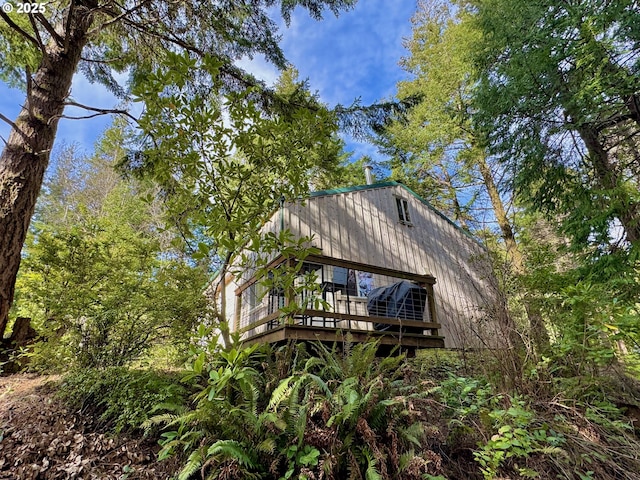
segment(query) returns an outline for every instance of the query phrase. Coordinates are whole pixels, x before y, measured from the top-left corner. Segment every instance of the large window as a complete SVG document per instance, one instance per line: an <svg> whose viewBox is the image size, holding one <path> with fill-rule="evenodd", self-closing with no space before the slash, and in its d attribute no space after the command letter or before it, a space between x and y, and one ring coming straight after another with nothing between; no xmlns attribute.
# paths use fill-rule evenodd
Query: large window
<svg viewBox="0 0 640 480"><path fill-rule="evenodd" d="M373 273L338 267L334 267L334 285L344 285L345 289L344 293L353 297L367 297L369 293L374 288Z"/></svg>

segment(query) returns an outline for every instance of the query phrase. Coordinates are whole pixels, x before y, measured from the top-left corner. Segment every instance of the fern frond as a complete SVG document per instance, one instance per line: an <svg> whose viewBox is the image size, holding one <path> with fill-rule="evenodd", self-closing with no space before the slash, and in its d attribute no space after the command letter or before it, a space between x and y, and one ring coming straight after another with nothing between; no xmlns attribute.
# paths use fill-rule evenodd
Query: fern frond
<svg viewBox="0 0 640 480"><path fill-rule="evenodd" d="M400 428L399 431L401 438L411 443L417 447L421 447L421 439L425 431L423 423L416 422L405 428Z"/></svg>
<svg viewBox="0 0 640 480"><path fill-rule="evenodd" d="M160 425L168 426L181 416L169 413L164 414L156 415L147 419L141 426L145 433L149 433L153 427Z"/></svg>
<svg viewBox="0 0 640 480"><path fill-rule="evenodd" d="M274 454L276 450L277 444L275 439L270 437L265 439L256 446L256 450L270 455Z"/></svg>
<svg viewBox="0 0 640 480"><path fill-rule="evenodd" d="M291 393L291 389L290 385L294 378L294 376L289 376L281 381L280 383L273 392L267 408L271 410L277 408L281 404L283 400L289 397Z"/></svg>
<svg viewBox="0 0 640 480"><path fill-rule="evenodd" d="M402 472L406 469L411 462L411 461L415 456L415 451L413 450L409 450L409 451L402 454L400 456L398 464L399 466L399 471Z"/></svg>
<svg viewBox="0 0 640 480"><path fill-rule="evenodd" d="M200 450L195 450L189 455L187 462L183 468L179 473L178 480L188 480L191 476L193 474L201 468L203 462L203 458L202 454Z"/></svg>
<svg viewBox="0 0 640 480"><path fill-rule="evenodd" d="M328 398L331 398L332 394L326 382L321 378L317 375L309 373L305 374L306 378L312 381L314 385L318 386L322 391Z"/></svg>
<svg viewBox="0 0 640 480"><path fill-rule="evenodd" d="M378 471L376 467L376 461L373 454L367 449L363 449L363 454L366 460L367 466L365 473L365 480L382 480L382 477Z"/></svg>
<svg viewBox="0 0 640 480"><path fill-rule="evenodd" d="M254 461L245 449L242 443L232 440L219 440L212 445L211 445L207 451L207 457L218 457L222 460L234 460L246 467L253 468L256 466Z"/></svg>
<svg viewBox="0 0 640 480"><path fill-rule="evenodd" d="M258 417L256 421L256 432L263 432L265 424L270 424L282 431L286 430L287 426L286 422L275 413L273 412L262 412Z"/></svg>

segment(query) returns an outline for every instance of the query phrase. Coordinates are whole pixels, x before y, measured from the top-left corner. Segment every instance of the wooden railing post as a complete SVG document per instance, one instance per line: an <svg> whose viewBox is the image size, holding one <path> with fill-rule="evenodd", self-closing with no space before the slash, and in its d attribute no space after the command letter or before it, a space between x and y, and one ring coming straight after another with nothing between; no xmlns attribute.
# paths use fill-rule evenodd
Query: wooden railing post
<svg viewBox="0 0 640 480"><path fill-rule="evenodd" d="M240 293L236 293L235 305L234 320L234 331L236 332L240 330L241 317L242 301L242 292L238 292Z"/></svg>
<svg viewBox="0 0 640 480"><path fill-rule="evenodd" d="M435 302L434 291L433 283L426 283L427 297L427 303L429 315L429 323L437 323ZM430 329L430 334L434 336L438 336L438 329Z"/></svg>
<svg viewBox="0 0 640 480"><path fill-rule="evenodd" d="M295 290L293 284L286 289L285 294L285 307L289 307L293 303L295 303ZM287 268L293 271L295 267L296 259L291 258L287 260ZM294 325L294 313L288 313L285 323L289 325ZM295 279L291 280L295 282Z"/></svg>

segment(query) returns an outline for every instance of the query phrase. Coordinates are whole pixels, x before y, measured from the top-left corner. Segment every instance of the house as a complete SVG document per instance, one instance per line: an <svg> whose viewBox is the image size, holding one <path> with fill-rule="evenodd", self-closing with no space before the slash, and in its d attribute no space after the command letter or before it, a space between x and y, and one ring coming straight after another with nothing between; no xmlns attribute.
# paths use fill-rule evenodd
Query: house
<svg viewBox="0 0 640 480"><path fill-rule="evenodd" d="M340 341L348 330L356 342L376 336L383 345L400 345L409 349L435 347L459 348L471 345L477 340L479 326L485 323L495 301L492 272L488 265L486 251L479 243L406 186L395 181L316 192L304 201L283 204L263 227L263 232L278 232L287 228L297 239L308 235L320 253L306 257L299 275L313 282L313 288L287 292L280 288L267 288L257 278L254 270L248 269L237 279L229 275L225 283L225 311L234 331L240 331L246 341L281 342L291 339L304 340ZM276 254L269 266L274 269L290 259ZM283 316L281 308L297 304L297 309Z"/></svg>

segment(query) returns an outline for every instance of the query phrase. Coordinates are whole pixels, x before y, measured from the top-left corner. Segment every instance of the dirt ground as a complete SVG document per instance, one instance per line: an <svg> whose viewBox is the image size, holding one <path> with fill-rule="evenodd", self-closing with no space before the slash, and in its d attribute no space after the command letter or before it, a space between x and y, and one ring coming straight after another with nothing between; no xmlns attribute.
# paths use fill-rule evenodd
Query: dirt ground
<svg viewBox="0 0 640 480"><path fill-rule="evenodd" d="M69 411L53 396L55 377L29 374L18 374L0 378L0 480L97 479L111 480L170 479L179 467L175 461L156 462L156 454L159 448L155 441L125 436L114 437L100 430L95 420L79 412Z"/></svg>

